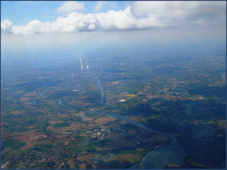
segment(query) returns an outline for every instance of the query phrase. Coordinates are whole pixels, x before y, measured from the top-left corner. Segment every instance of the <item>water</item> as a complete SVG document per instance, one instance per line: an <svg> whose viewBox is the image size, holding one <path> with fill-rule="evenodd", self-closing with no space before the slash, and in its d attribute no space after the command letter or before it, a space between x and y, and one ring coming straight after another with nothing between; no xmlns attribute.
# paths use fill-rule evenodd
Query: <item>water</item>
<svg viewBox="0 0 227 170"><path fill-rule="evenodd" d="M73 108L64 104L63 104L61 99L57 99L59 105L63 107L70 108L68 109L77 110Z"/></svg>
<svg viewBox="0 0 227 170"><path fill-rule="evenodd" d="M173 144L170 146L166 147L158 148L149 152L147 155L142 158L141 162L137 163L128 169L159 169L164 168L165 165L170 164L178 164L186 166L183 162L184 158L187 154L185 150L179 143L175 137L167 133L155 130L149 128L144 125L130 119L120 114L108 113L99 113L101 114L105 114L111 116L111 117L123 120L130 124L144 129L152 132L162 134L167 136L172 140ZM100 89L100 91L101 97L100 102L94 109L94 113L98 113L96 110L97 107L102 105L104 96L104 91L101 83L99 78L97 77L96 76L97 83Z"/></svg>
<svg viewBox="0 0 227 170"><path fill-rule="evenodd" d="M149 152L146 156L142 158L141 162L138 163L129 168L130 169L161 169L165 167L165 165L170 164L178 164L186 166L183 164L183 160L184 156L186 156L185 152L182 152L182 150L178 151L174 149L177 149L175 143L173 146L167 147L159 148L155 150Z"/></svg>
<svg viewBox="0 0 227 170"><path fill-rule="evenodd" d="M49 98L48 97L44 95L40 92L38 92L39 95L45 98Z"/></svg>
<svg viewBox="0 0 227 170"><path fill-rule="evenodd" d="M126 121L128 123L151 132L162 134L167 136L171 139L173 144L170 146L165 147L157 148L151 151L146 155L144 156L140 162L136 164L129 168L130 169L159 169L164 168L165 165L170 164L179 164L185 166L184 161L183 163L184 158L187 154L185 150L179 143L175 137L167 133L156 130L151 129L144 125L138 122L132 120L127 117L120 114L108 113L101 112L97 111L97 107L101 106L103 102L104 96L104 91L101 82L97 75L95 78L100 89L101 99L100 97L100 102L94 107L94 111L90 112L93 113L100 114L104 114L112 117ZM62 103L61 99L58 99L58 104L62 106L70 109L75 110L77 109L75 109L66 105Z"/></svg>
<svg viewBox="0 0 227 170"><path fill-rule="evenodd" d="M40 92L38 92L38 95L44 97L44 98L48 98L48 97L44 95ZM36 92L38 91L34 90L32 91Z"/></svg>
<svg viewBox="0 0 227 170"><path fill-rule="evenodd" d="M98 77L97 75L95 78L97 81L97 83L100 89L100 92L101 96L100 101L98 105L94 107L94 111L96 111L96 108L102 105L104 97L104 91L101 83L99 78Z"/></svg>

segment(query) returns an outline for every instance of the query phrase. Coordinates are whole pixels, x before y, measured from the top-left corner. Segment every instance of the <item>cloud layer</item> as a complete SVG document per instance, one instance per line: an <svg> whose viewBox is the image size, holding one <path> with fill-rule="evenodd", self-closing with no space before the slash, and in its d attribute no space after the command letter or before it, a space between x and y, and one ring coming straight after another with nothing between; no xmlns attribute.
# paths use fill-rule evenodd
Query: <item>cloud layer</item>
<svg viewBox="0 0 227 170"><path fill-rule="evenodd" d="M75 12L81 12L85 10L84 3L80 3L75 1L68 1L66 2L61 6L57 9L57 12L66 14L70 14L68 13L75 11L73 12L77 11Z"/></svg>
<svg viewBox="0 0 227 170"><path fill-rule="evenodd" d="M141 18L137 19L132 15L130 7L128 7L124 10L116 11L109 11L105 13L85 14L74 12L70 13L67 17L58 17L55 21L51 22L45 22L43 23L38 20L34 20L23 26L22 25L18 26L19 25L12 26L12 23L8 20L4 20L1 24L1 30L11 32L14 34L22 34L45 33L68 32L91 31L99 30L102 31L121 30L140 29L144 29L156 27L162 27L161 23L155 18L157 17L153 15L147 16L149 17Z"/></svg>
<svg viewBox="0 0 227 170"><path fill-rule="evenodd" d="M175 24L179 25L180 24L198 24L202 25L217 24L221 24L225 23L226 19L226 2L208 1L152 1L148 2L144 1L139 2L139 1L134 3L132 7L132 11L135 16L140 17L145 17L151 14L158 15L166 25Z"/></svg>
<svg viewBox="0 0 227 170"><path fill-rule="evenodd" d="M37 19L32 21L25 25L14 25L10 20L6 19L1 22L1 31L14 34L23 34L46 33L69 32L92 31L110 31L125 30L148 29L162 27L172 27L184 25L198 24L200 25L221 24L225 24L226 16L226 2L210 2L188 1L184 2L180 1L170 2L157 2L151 1L153 2L134 2L133 5L129 6L123 10L115 11L112 10L104 13L96 13L84 14L80 12L85 10L84 3L72 2L65 2L62 6L57 9L58 12L63 13L70 13L65 17L59 17L52 22L41 22ZM96 11L99 11L103 4L97 4Z"/></svg>

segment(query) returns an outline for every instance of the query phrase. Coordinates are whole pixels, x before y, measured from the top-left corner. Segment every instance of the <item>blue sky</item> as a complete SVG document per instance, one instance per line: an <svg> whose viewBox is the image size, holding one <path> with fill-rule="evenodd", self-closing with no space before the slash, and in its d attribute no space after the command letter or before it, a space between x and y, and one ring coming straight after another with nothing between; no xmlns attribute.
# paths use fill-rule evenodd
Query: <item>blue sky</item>
<svg viewBox="0 0 227 170"><path fill-rule="evenodd" d="M43 22L50 22L54 20L61 15L56 10L65 3L63 2L65 1L37 1L39 2L33 1L2 1L1 4L1 20L9 19L10 20L15 24L19 24L17 25L23 24L23 25L35 19L37 19ZM126 5L131 3L132 2L118 1L114 1L110 2L103 2L104 4L102 8L101 8L99 12L106 12L110 10L123 10L126 6ZM82 12L85 13L93 13L95 12L94 8L97 3L96 1L86 1L85 0L84 5L86 9Z"/></svg>
<svg viewBox="0 0 227 170"><path fill-rule="evenodd" d="M1 4L1 20L9 19L10 20L14 23L17 24L26 24L31 21L35 19L39 19L41 21L49 21L54 20L57 16L55 12L54 14L54 9L56 9L62 2L57 1L53 3L53 2L48 1L46 2L42 1L38 2L20 1L2 1Z"/></svg>
<svg viewBox="0 0 227 170"><path fill-rule="evenodd" d="M100 31L118 31L137 30L159 28L175 28L185 26L204 26L226 24L226 2L210 1L205 2L201 1L146 1L142 2L136 1L109 1L111 2L103 1L3 1L1 5L1 33L22 34L53 33L66 32Z"/></svg>
<svg viewBox="0 0 227 170"><path fill-rule="evenodd" d="M90 41L94 44L101 44L119 39L125 39L131 42L136 41L138 37L166 41L168 37L172 41L177 38L184 40L195 38L214 37L226 37L226 1L220 1L166 1L114 1L50 1L1 1L1 26L2 42L1 46L9 50L13 48L22 49L28 49L32 47L41 45L44 47L48 45L57 47L64 45L72 46L73 43L80 47L80 42L91 45ZM169 28L173 29L170 33Z"/></svg>

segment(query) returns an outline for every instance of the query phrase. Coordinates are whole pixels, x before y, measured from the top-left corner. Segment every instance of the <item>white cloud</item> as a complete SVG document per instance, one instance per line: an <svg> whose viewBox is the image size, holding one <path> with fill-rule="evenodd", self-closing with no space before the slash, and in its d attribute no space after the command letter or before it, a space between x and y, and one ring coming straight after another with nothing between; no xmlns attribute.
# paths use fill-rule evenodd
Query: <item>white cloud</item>
<svg viewBox="0 0 227 170"><path fill-rule="evenodd" d="M1 31L6 32L11 32L12 22L8 19L7 19L1 22Z"/></svg>
<svg viewBox="0 0 227 170"><path fill-rule="evenodd" d="M23 26L19 25L11 26L9 31L10 31L14 34L22 34L45 33L68 32L91 31L98 30L102 31L119 30L142 29L146 29L156 27L160 27L162 26L155 15L150 15L145 18L141 18L137 19L131 13L130 7L128 7L124 10L116 11L109 11L105 13L84 14L75 12L70 13L67 17L58 17L55 21L51 22L47 22L43 23L38 20L34 20ZM3 24L7 21L2 21Z"/></svg>
<svg viewBox="0 0 227 170"><path fill-rule="evenodd" d="M132 6L132 13L137 17L145 17L152 14L157 15L159 15L163 22L167 25L178 25L183 23L190 24L195 23L199 24L203 23L208 25L209 24L216 24L214 23L221 24L219 23L225 24L226 18L226 2L210 1L149 1L151 2L144 1L138 2L134 2Z"/></svg>
<svg viewBox="0 0 227 170"><path fill-rule="evenodd" d="M38 20L34 20L30 22L26 25L13 25L11 21L7 19L1 22L1 28L2 32L10 32L14 34L23 34L46 33L71 32L90 31L104 31L123 30L146 29L162 27L168 27L179 26L183 24L190 25L192 24L197 25L221 24L225 23L226 13L226 2L196 2L188 1L180 2L182 1L166 2L157 2L151 1L153 2L135 2L130 6L123 10L116 11L112 10L104 13L94 13L86 14L80 13L76 11L72 12L66 17L59 17L55 20L51 22L41 22ZM68 12L76 8L82 10L84 7L83 3L73 2L65 2L62 6L58 8L63 11ZM99 10L103 4L96 4L96 10ZM72 5L70 6L71 3L78 4L74 6Z"/></svg>
<svg viewBox="0 0 227 170"><path fill-rule="evenodd" d="M80 2L72 1L66 1L64 4L57 9L57 12L66 14L70 14L69 13L74 11L75 12L81 12L85 10L84 3Z"/></svg>

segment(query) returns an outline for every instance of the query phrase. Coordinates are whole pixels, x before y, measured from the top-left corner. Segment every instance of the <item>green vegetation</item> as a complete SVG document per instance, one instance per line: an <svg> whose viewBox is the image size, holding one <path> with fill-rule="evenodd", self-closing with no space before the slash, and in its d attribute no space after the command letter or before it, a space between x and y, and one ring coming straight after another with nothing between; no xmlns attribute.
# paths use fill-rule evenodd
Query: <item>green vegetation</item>
<svg viewBox="0 0 227 170"><path fill-rule="evenodd" d="M66 164L62 165L60 169L70 169L70 166L69 165L65 163Z"/></svg>
<svg viewBox="0 0 227 170"><path fill-rule="evenodd" d="M122 147L120 148L114 149L113 148L112 153L117 154L121 153L122 154L131 153L129 154L136 152L127 147ZM130 150L131 150L131 151L130 152Z"/></svg>
<svg viewBox="0 0 227 170"><path fill-rule="evenodd" d="M96 146L92 144L88 144L90 145L82 146L81 146L75 149L77 150L74 151L81 152L83 152L81 153L86 152L95 152L96 150Z"/></svg>
<svg viewBox="0 0 227 170"><path fill-rule="evenodd" d="M118 154L138 154L138 151L134 150L123 150L118 152L120 153ZM141 152L142 154L142 151Z"/></svg>
<svg viewBox="0 0 227 170"><path fill-rule="evenodd" d="M34 150L38 152L48 152L49 150L49 149L53 148L53 145L37 145L32 149L30 150Z"/></svg>
<svg viewBox="0 0 227 170"><path fill-rule="evenodd" d="M121 128L125 130L136 129L137 127L128 123L121 126Z"/></svg>
<svg viewBox="0 0 227 170"><path fill-rule="evenodd" d="M62 123L60 123L54 124L54 127L66 127L70 126L70 124L66 122Z"/></svg>
<svg viewBox="0 0 227 170"><path fill-rule="evenodd" d="M152 113L154 114L154 112L151 108L149 104L150 103L143 104L145 103L141 103L133 107L131 107L129 108L128 113L130 115L138 115L142 116L149 115Z"/></svg>
<svg viewBox="0 0 227 170"><path fill-rule="evenodd" d="M91 67L92 71L84 69L82 73L78 61L67 63L63 66L57 66L52 63L44 61L45 57L39 60L39 67L27 69L26 65L31 65L27 60L26 64L22 63L20 67L8 67L6 72L12 77L5 76L2 82L2 119L4 132L1 149L3 163L10 162L7 168L20 169L30 168L51 169L68 169L73 160L75 168L79 169L83 163L88 170L92 162L98 169L127 168L137 162L147 153L153 149L171 145L170 142L152 142L148 143L140 141L140 135L147 132L135 126L120 120L114 119L104 114L99 116L91 112L86 112L97 105L100 101L100 90L95 77L99 76L104 92L104 102L96 109L102 113L109 113L120 114L143 124L150 128L174 135L188 154L184 161L190 168L221 168L225 166L226 156L225 150L226 146L226 94L225 55L226 51L222 50L221 54L214 52L208 52L204 55L193 47L188 51L182 52L178 45L175 51L149 45L149 49L144 52L140 46L131 54L126 50L124 54L118 52L121 50L108 50L103 47L104 52L99 52L91 57L87 57L85 62L92 63ZM26 143L14 139L31 140L35 146L26 150L20 150ZM81 111L85 112L85 116L98 118L85 122L77 113ZM97 159L106 159L106 163L96 163L88 158L92 158L97 153ZM60 106L56 100L62 98L62 103L75 109ZM108 153L113 158L120 158L119 162L115 160L108 161ZM39 95L44 93L46 97ZM93 132L87 134L87 130ZM61 133L66 131L71 133Z"/></svg>
<svg viewBox="0 0 227 170"><path fill-rule="evenodd" d="M8 147L15 150L19 149L24 146L26 145L26 143L15 140L5 140L7 141L2 141L1 145L3 146L1 147L6 147L7 148Z"/></svg>
<svg viewBox="0 0 227 170"><path fill-rule="evenodd" d="M34 115L38 116L42 116L44 114L42 112L38 111L34 113L36 114Z"/></svg>
<svg viewBox="0 0 227 170"><path fill-rule="evenodd" d="M111 140L103 140L99 141L96 145L96 146L101 147L102 147L108 144L109 143L111 143Z"/></svg>
<svg viewBox="0 0 227 170"><path fill-rule="evenodd" d="M88 113L84 116L90 117L97 116L97 114L89 113Z"/></svg>
<svg viewBox="0 0 227 170"><path fill-rule="evenodd" d="M8 125L4 125L7 127L4 127L4 131L11 133L15 131L16 130L16 126L11 126L11 127ZM15 124L14 123L14 125L15 125Z"/></svg>

